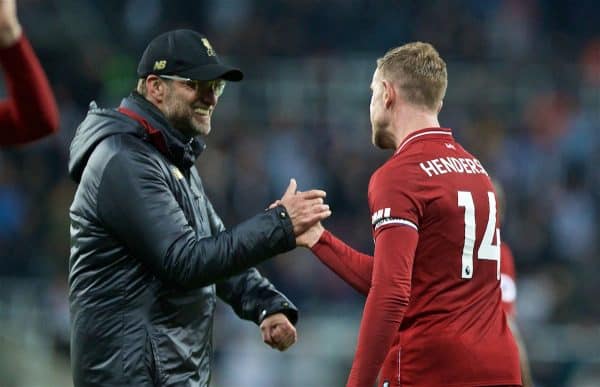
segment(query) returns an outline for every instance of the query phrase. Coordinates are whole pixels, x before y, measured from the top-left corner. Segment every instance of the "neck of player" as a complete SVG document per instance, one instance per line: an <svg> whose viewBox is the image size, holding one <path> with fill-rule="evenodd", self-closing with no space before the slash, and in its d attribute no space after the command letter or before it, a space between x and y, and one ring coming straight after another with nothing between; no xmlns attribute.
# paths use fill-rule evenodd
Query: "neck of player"
<svg viewBox="0 0 600 387"><path fill-rule="evenodd" d="M395 149L397 149L405 138L413 132L426 128L436 128L440 127L437 113L436 113L413 106L405 106L399 110L394 118L393 126L395 134Z"/></svg>

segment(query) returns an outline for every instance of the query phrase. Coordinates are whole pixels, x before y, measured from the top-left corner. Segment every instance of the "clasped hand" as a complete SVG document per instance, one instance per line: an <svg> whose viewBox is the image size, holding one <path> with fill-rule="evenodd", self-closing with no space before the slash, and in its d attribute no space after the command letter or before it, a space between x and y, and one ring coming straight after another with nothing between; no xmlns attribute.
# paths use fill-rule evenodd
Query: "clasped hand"
<svg viewBox="0 0 600 387"><path fill-rule="evenodd" d="M306 238L308 229L312 230L316 224L322 229L319 222L330 216L331 212L329 206L323 202L327 192L321 190L297 191L297 184L295 179L291 179L290 183L282 197L270 205L269 209L279 205L284 205L292 223L297 245L302 246L310 246L313 238Z"/></svg>

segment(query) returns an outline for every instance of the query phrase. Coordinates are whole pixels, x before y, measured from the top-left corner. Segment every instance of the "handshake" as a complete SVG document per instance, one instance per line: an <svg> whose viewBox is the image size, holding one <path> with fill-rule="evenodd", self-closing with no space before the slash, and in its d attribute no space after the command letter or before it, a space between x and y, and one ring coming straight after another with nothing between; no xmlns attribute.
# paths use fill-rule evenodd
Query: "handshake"
<svg viewBox="0 0 600 387"><path fill-rule="evenodd" d="M320 221L332 215L329 205L323 203L327 192L321 190L297 191L297 182L291 178L290 183L282 197L271 204L268 208L271 209L280 205L285 207L292 223L297 245L310 248L318 242L324 230ZM283 313L276 313L266 318L260 325L263 342L273 348L283 352L297 341L297 333L295 328Z"/></svg>
<svg viewBox="0 0 600 387"><path fill-rule="evenodd" d="M331 215L331 211L328 205L323 203L327 192L321 190L297 191L297 184L295 179L291 179L290 183L282 197L271 204L268 209L281 205L286 209L292 223L297 245L310 248L317 242L324 230L320 222Z"/></svg>

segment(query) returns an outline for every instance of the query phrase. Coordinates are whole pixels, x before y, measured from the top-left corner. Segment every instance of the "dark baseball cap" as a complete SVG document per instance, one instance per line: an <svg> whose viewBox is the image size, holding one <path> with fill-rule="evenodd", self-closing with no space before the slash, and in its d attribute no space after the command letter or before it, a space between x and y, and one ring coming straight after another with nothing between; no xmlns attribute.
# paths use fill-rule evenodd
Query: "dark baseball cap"
<svg viewBox="0 0 600 387"><path fill-rule="evenodd" d="M243 73L238 69L221 63L211 44L204 35L189 29L178 29L161 34L152 40L146 48L138 64L137 73L141 79L151 74L160 75L176 75L196 80L211 80L220 78L229 81L239 81L243 79Z"/></svg>

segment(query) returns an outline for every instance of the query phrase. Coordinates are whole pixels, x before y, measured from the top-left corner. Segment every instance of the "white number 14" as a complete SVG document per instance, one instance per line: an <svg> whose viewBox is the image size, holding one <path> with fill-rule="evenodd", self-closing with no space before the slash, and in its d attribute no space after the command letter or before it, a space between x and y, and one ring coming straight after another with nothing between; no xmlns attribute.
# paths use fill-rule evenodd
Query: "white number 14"
<svg viewBox="0 0 600 387"><path fill-rule="evenodd" d="M458 206L465 208L464 220L465 226L465 232L464 245L462 255L462 264L461 277L465 279L470 279L473 275L473 256L476 233L476 227L475 208L472 193L467 191L458 191ZM497 263L497 279L500 280L500 230L496 227L496 202L494 192L488 192L489 210L489 217L485 232L477 254L477 259L488 260L495 260ZM495 236L496 244L492 244Z"/></svg>

